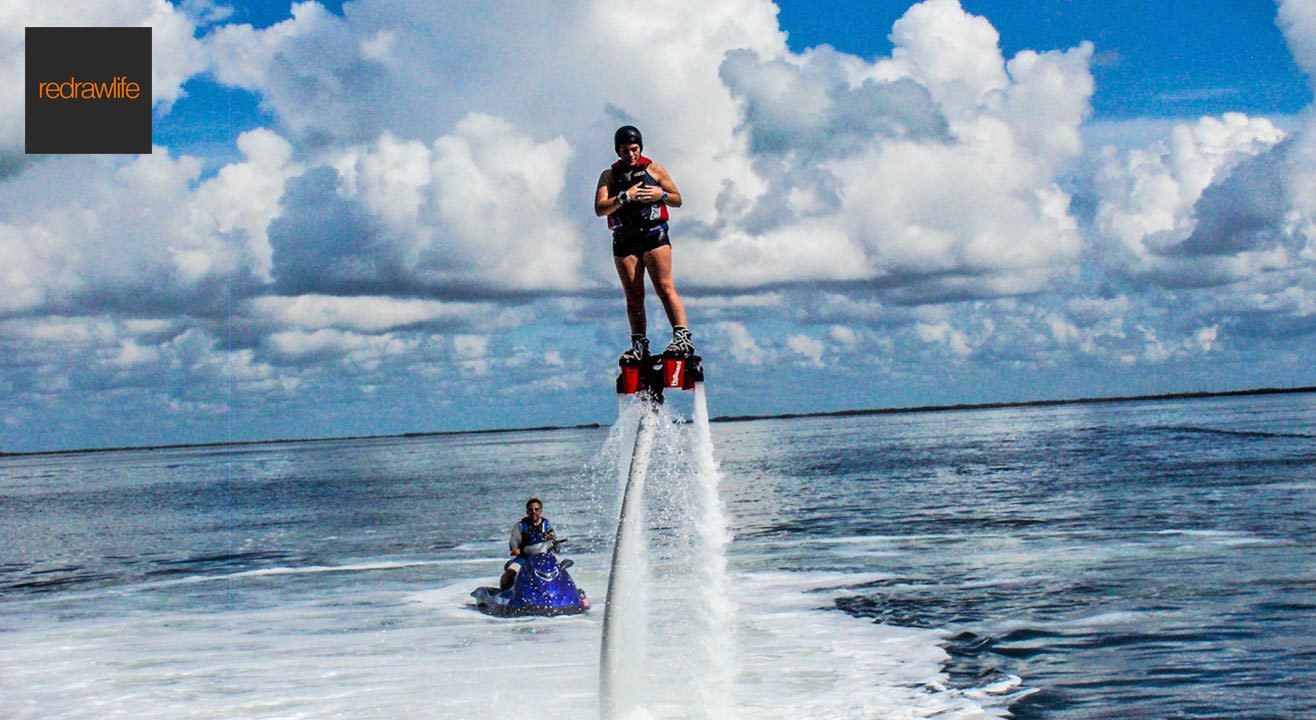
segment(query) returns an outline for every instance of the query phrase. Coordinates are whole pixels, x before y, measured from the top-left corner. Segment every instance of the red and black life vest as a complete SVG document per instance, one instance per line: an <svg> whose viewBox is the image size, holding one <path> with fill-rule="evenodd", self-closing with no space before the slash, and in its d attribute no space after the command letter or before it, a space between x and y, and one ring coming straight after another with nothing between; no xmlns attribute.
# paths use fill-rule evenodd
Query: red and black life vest
<svg viewBox="0 0 1316 720"><path fill-rule="evenodd" d="M632 201L607 216L608 227L615 232L620 231L644 231L668 221L669 215L667 206L661 202L644 203ZM615 197L621 192L640 182L655 186L660 185L646 168L653 162L649 158L641 156L635 165L626 164L624 160L619 160L611 166L611 177L608 187L609 197Z"/></svg>

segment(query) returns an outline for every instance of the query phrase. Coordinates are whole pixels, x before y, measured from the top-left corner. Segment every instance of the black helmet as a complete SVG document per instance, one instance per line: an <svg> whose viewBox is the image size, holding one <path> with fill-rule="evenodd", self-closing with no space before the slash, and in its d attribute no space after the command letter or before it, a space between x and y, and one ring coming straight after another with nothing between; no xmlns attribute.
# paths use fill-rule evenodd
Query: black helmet
<svg viewBox="0 0 1316 720"><path fill-rule="evenodd" d="M630 125L626 125L619 128L614 135L614 149L624 145L637 144L643 149L643 140L642 135L639 129Z"/></svg>

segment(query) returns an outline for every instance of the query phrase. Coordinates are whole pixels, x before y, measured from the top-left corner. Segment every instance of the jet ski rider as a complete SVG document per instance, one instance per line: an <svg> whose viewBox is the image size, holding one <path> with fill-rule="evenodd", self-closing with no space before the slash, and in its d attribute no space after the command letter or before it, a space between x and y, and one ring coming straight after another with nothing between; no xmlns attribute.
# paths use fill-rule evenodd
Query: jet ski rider
<svg viewBox="0 0 1316 720"><path fill-rule="evenodd" d="M668 172L659 164L642 155L643 137L635 126L625 125L614 133L614 149L619 160L601 173L596 189L595 214L606 218L613 235L613 256L625 296L628 319L631 331L631 347L622 353L621 361L641 362L649 357L645 303L645 275L646 269L673 328L673 339L664 352L670 355L690 356L694 354L693 338L687 326L685 310L672 279L672 252L668 229L668 209L682 206L682 196Z"/></svg>
<svg viewBox="0 0 1316 720"><path fill-rule="evenodd" d="M542 502L536 497L526 501L526 516L517 522L512 530L509 542L509 549L512 557L505 565L505 569L500 579L499 586L500 591L510 589L515 581L516 575L526 563L524 550L528 547L542 543L555 541L557 537L550 521L543 517Z"/></svg>

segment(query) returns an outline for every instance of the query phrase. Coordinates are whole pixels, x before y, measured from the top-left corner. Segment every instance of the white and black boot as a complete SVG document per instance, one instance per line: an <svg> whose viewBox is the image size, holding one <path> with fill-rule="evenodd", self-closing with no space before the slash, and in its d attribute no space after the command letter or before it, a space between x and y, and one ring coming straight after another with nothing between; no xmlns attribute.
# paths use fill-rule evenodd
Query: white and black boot
<svg viewBox="0 0 1316 720"><path fill-rule="evenodd" d="M688 357L693 355L695 351L691 332L684 326L675 326L673 329L673 338L664 352L665 355L676 357Z"/></svg>
<svg viewBox="0 0 1316 720"><path fill-rule="evenodd" d="M639 334L632 334L631 339L632 347L622 353L619 359L623 363L642 363L650 357L649 342L646 336Z"/></svg>

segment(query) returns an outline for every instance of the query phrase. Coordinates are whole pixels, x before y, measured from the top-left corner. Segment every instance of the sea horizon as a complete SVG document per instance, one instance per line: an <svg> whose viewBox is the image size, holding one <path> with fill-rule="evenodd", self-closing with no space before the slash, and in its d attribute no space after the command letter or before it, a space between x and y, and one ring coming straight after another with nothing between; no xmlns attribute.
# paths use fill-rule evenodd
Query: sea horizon
<svg viewBox="0 0 1316 720"><path fill-rule="evenodd" d="M1316 393L1316 386L1294 386L1290 387L1264 387L1217 391L1191 391L1147 394L1025 400L846 409L809 412L711 416L709 423L746 422L771 420L946 412L1111 403L1184 400L1265 395ZM0 458L52 455L69 455L133 451L329 442L378 439L557 431L604 428L605 424L597 421L590 423L449 430L411 431L399 433L331 436L300 438L276 438L76 448L27 451L0 451Z"/></svg>

